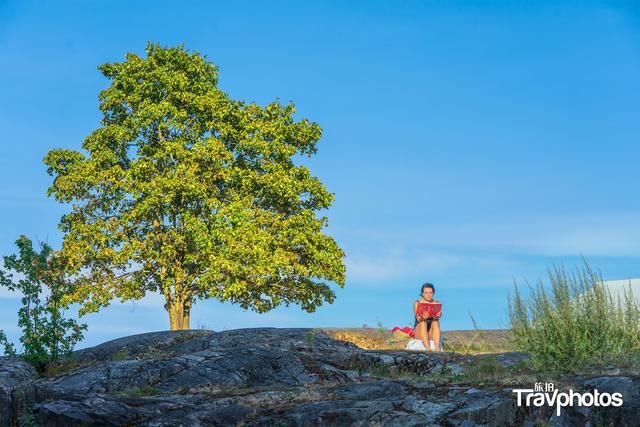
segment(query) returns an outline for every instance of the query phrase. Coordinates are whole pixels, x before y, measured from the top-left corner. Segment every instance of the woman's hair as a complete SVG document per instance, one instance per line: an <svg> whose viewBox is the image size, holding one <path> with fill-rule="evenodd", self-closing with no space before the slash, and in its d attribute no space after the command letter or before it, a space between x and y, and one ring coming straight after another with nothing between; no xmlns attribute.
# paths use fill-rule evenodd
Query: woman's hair
<svg viewBox="0 0 640 427"><path fill-rule="evenodd" d="M429 288L432 289L432 290L435 295L435 288L433 284L429 283L424 283L421 287L420 294L421 296L425 288Z"/></svg>

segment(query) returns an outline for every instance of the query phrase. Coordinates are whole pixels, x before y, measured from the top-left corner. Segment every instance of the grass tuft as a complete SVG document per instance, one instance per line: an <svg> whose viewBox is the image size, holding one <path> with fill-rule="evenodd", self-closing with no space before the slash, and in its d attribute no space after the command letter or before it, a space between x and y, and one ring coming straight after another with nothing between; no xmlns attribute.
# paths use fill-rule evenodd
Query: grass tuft
<svg viewBox="0 0 640 427"><path fill-rule="evenodd" d="M593 271L585 261L584 266L570 274L562 267L554 267L548 271L549 283L548 287L539 281L536 286L529 285L529 294L524 297L515 283L514 296L509 298L509 320L511 325L513 345L518 350L529 353L534 366L537 370L572 372L587 366L611 364L626 366L637 365L640 358L640 308L629 287L625 292L623 300L613 298L604 284L601 275Z"/></svg>

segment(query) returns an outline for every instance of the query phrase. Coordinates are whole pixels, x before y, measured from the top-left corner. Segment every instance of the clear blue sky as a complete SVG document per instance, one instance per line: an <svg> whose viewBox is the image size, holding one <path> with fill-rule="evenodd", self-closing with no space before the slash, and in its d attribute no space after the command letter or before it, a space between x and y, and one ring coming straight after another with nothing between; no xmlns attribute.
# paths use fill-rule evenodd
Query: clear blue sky
<svg viewBox="0 0 640 427"><path fill-rule="evenodd" d="M208 2L0 1L0 254L10 254L20 233L59 245L58 220L66 209L44 195L50 181L41 160L49 149L56 147L80 148L82 139L99 125L98 92L108 84L95 67L103 63L123 60L126 51L142 54L147 40L197 50L220 68L220 87L235 98L264 104L276 98L295 101L299 115L318 122L325 131L316 157L306 163L337 197L329 214L331 233L347 253L347 285L336 289L336 302L309 314L292 306L261 315L215 301L198 302L192 314L192 326L218 330L254 326L316 326L409 325L412 304L423 281L436 283L437 297L445 303L444 329L471 328L470 312L485 329L505 325L506 296L514 281L543 279L551 262L577 265L582 254L609 279L640 277L640 143L640 8L620 2L376 2ZM90 324L83 347L116 336L168 328L168 320L160 299L152 296L135 303L116 304L83 320ZM18 298L0 291L0 326L15 338Z"/></svg>

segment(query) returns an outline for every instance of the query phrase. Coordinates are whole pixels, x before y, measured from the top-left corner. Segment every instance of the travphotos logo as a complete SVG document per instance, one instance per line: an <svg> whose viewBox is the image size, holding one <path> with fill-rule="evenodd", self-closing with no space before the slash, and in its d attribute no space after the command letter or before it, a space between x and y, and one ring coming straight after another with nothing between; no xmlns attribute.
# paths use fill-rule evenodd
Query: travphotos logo
<svg viewBox="0 0 640 427"><path fill-rule="evenodd" d="M596 388L592 391L583 393L579 393L570 388L568 392L559 392L555 387L554 383L535 383L533 389L513 389L513 393L517 393L517 406L535 406L540 407L546 405L551 407L555 406L557 416L560 416L561 409L568 406L577 406L588 407L595 406L606 407L611 406L618 407L623 405L623 398L621 393L600 393Z"/></svg>

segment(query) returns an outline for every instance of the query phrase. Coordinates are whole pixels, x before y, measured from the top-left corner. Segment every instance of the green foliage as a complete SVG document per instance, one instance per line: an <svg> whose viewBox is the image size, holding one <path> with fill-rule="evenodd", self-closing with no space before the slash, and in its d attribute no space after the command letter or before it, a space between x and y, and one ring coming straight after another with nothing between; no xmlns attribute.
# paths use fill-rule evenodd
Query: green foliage
<svg viewBox="0 0 640 427"><path fill-rule="evenodd" d="M509 299L509 315L515 348L529 353L536 369L554 371L573 371L585 366L612 363L636 363L640 354L640 309L629 288L625 292L624 301L614 299L605 287L601 275L594 273L585 261L584 267L569 275L562 266L549 270L550 290L540 282L536 286L529 286L530 294L524 298L516 284L514 296Z"/></svg>
<svg viewBox="0 0 640 427"><path fill-rule="evenodd" d="M140 397L153 396L157 395L161 393L161 390L156 387L150 386L139 387L141 388L132 389L127 391L127 395L131 397Z"/></svg>
<svg viewBox="0 0 640 427"><path fill-rule="evenodd" d="M305 335L307 342L311 343L315 340L316 336L315 332L311 331L310 331L305 334Z"/></svg>
<svg viewBox="0 0 640 427"><path fill-rule="evenodd" d="M494 357L488 357L480 357L472 361L465 364L464 369L464 380L473 384L479 384L496 382L507 375L508 371L505 367L501 366L497 359Z"/></svg>
<svg viewBox="0 0 640 427"><path fill-rule="evenodd" d="M81 303L80 315L97 311L118 297L121 301L139 299L152 290L164 295L172 329L188 329L190 309L197 299L210 298L237 303L243 308L263 313L281 304L296 303L309 312L336 297L326 280L344 286L344 254L333 239L323 233L328 218L317 214L331 206L334 197L309 170L294 161L315 153L322 128L306 119L294 120L295 107L274 102L264 107L231 99L217 87L218 69L196 52L148 44L145 58L129 53L123 63L104 64L98 68L112 84L99 95L103 124L89 135L82 145L86 154L67 149L54 149L43 159L54 182L47 192L62 203L73 203L71 212L61 218L60 229L65 233L61 252L76 279L74 292L65 297L65 303Z"/></svg>
<svg viewBox="0 0 640 427"><path fill-rule="evenodd" d="M444 367L441 369L436 369L426 374L410 374L408 377L412 383L417 383L426 382L439 385L447 385L464 382L465 377L463 372L454 373L449 367Z"/></svg>
<svg viewBox="0 0 640 427"><path fill-rule="evenodd" d="M61 301L70 286L60 261L49 246L41 243L39 252L34 251L32 241L25 236L21 236L16 242L19 251L18 255L3 256L5 270L0 270L0 285L22 294L22 305L18 313L18 326L22 328L21 342L24 348L23 358L34 365L38 370L43 371L47 365L69 355L76 343L82 339L86 324L78 325L75 320L63 318L63 307ZM0 330L0 344L4 345L6 355L16 355L13 344L9 343L4 332ZM22 277L18 279L14 278L15 272Z"/></svg>
<svg viewBox="0 0 640 427"><path fill-rule="evenodd" d="M16 353L14 344L9 341L4 331L0 329L0 343L3 347L4 352L5 356L16 356ZM2 274L1 272L0 270L0 274Z"/></svg>
<svg viewBox="0 0 640 427"><path fill-rule="evenodd" d="M12 397L12 403L14 411L14 415L16 422L11 424L19 427L36 427L33 411L30 404L27 402L24 390L22 386L18 386L14 391Z"/></svg>
<svg viewBox="0 0 640 427"><path fill-rule="evenodd" d="M394 345L401 344L401 348L405 348L407 343L411 338L409 335L404 333L400 331L396 331L391 334L390 338L386 341L390 344L388 345L393 348Z"/></svg>

